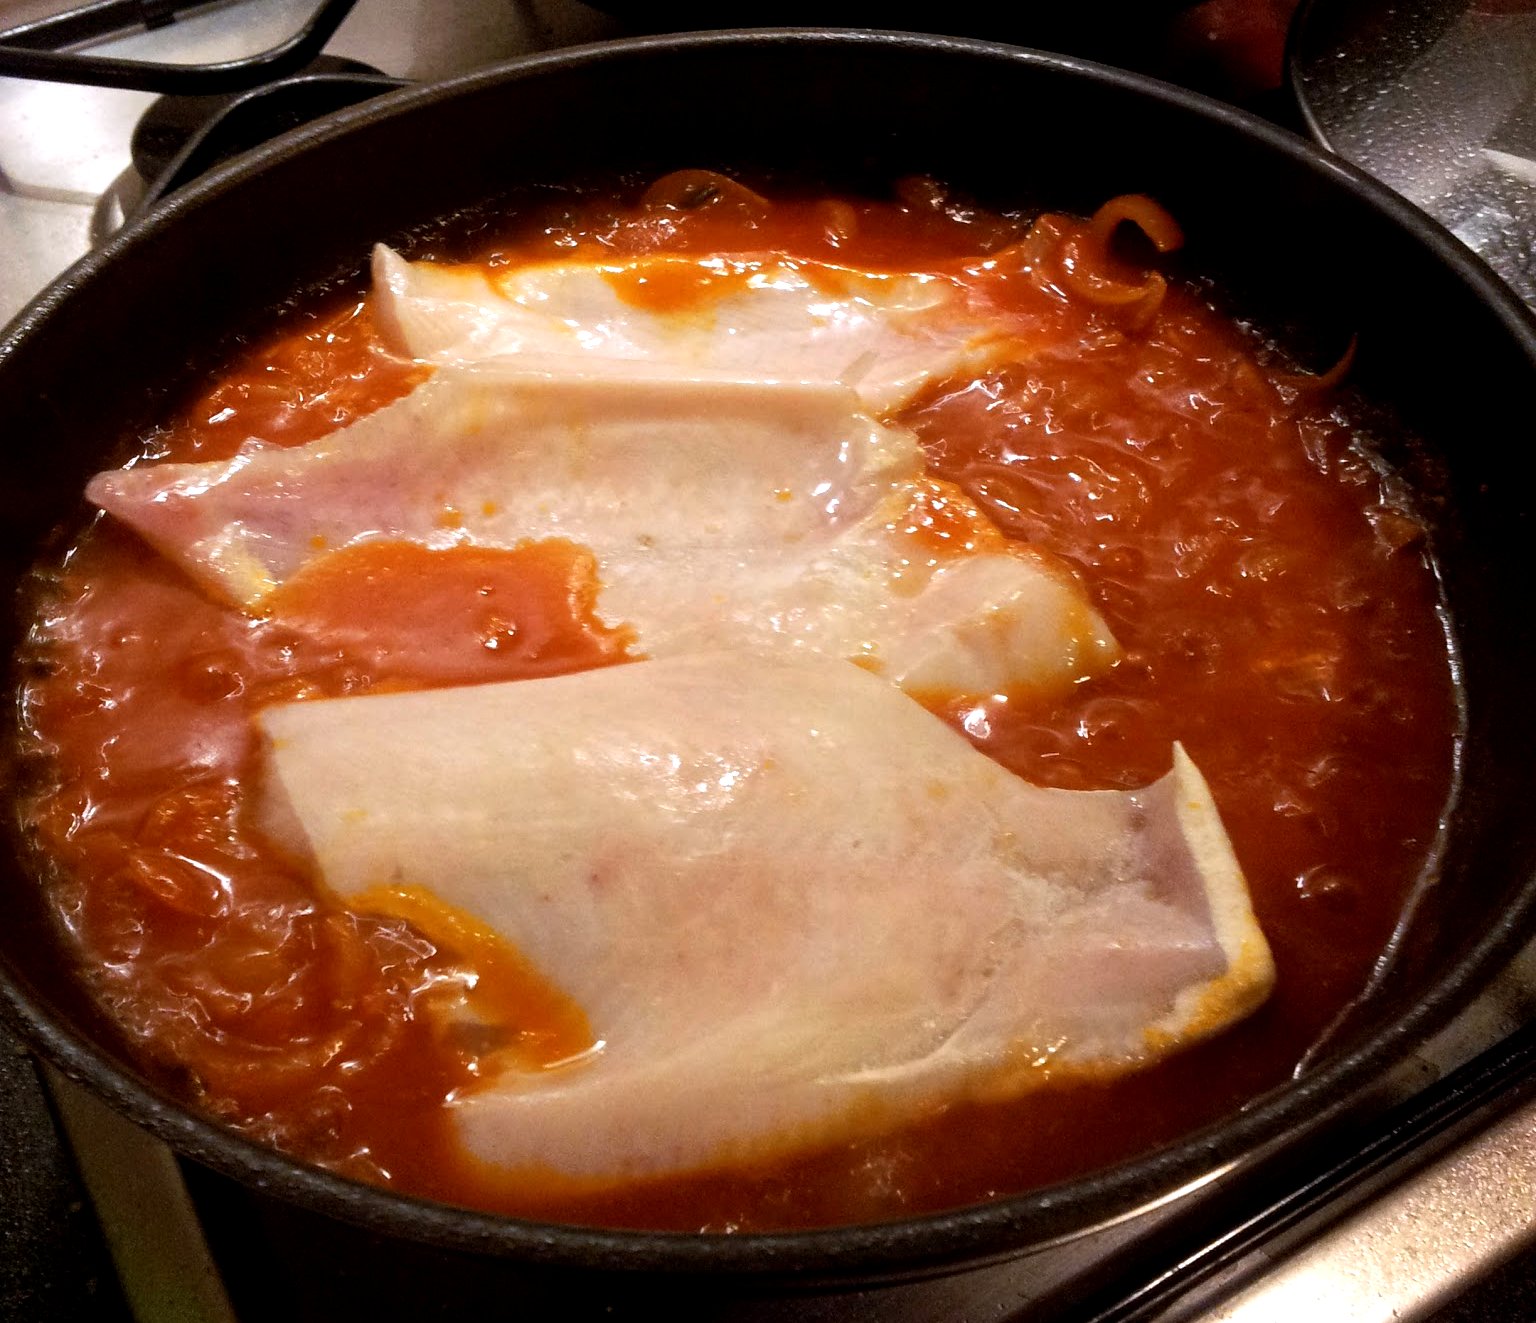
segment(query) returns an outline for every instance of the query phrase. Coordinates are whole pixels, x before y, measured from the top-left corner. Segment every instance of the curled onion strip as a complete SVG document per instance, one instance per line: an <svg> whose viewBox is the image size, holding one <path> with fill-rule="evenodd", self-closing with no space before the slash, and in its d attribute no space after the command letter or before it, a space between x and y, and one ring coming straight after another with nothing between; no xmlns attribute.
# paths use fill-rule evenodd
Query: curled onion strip
<svg viewBox="0 0 1536 1323"><path fill-rule="evenodd" d="M1113 235L1122 223L1131 223L1142 231L1158 253L1172 252L1183 244L1183 234L1177 223L1159 204L1141 194L1120 196L1105 203L1090 218L1085 235L1069 245L1063 269L1064 283L1071 293L1096 306L1119 310L1126 328L1139 331L1149 325L1161 307L1167 293L1167 282L1159 272L1150 272L1140 284L1128 284L1101 276L1091 268L1108 262Z"/></svg>
<svg viewBox="0 0 1536 1323"><path fill-rule="evenodd" d="M1331 367L1321 374L1293 373L1276 373L1271 377L1276 386L1303 392L1320 392L1330 390L1338 386L1347 376L1352 367L1358 347L1358 335L1352 335L1348 344L1340 357Z"/></svg>
<svg viewBox="0 0 1536 1323"><path fill-rule="evenodd" d="M724 206L734 208L749 216L766 216L772 206L766 198L742 184L718 172L700 169L683 169L662 176L648 187L642 197L642 205L649 209L669 209L685 211L696 211L707 207Z"/></svg>
<svg viewBox="0 0 1536 1323"><path fill-rule="evenodd" d="M1150 197L1138 194L1127 194L1110 199L1095 211L1089 222L1089 236L1101 251L1107 252L1114 233L1122 223L1132 223L1142 231L1158 253L1163 254L1176 250L1183 245L1184 237L1181 228L1171 215Z"/></svg>
<svg viewBox="0 0 1536 1323"><path fill-rule="evenodd" d="M1140 330L1148 325L1161 307L1167 292L1167 282L1161 274L1152 271L1140 285L1127 285L1108 280L1084 270L1075 245L1068 251L1069 262L1063 265L1063 282L1070 293L1093 305L1122 313L1120 321L1127 329Z"/></svg>

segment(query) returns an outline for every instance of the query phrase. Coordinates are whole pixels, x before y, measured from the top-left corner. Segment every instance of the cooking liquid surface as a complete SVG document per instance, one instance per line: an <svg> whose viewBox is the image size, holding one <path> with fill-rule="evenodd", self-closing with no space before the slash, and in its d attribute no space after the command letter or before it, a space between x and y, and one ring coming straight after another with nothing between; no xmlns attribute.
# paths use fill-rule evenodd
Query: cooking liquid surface
<svg viewBox="0 0 1536 1323"><path fill-rule="evenodd" d="M23 660L22 749L37 778L23 812L53 869L53 899L98 993L153 1066L197 1105L254 1137L349 1175L447 1201L560 1220L676 1229L759 1230L885 1219L956 1206L1083 1174L1217 1119L1283 1079L1369 980L1433 842L1451 775L1457 713L1434 583L1417 524L1388 500L1333 391L1307 384L1187 285L1142 298L1150 252L1125 225L1111 254L1086 222L1049 215L1031 223L956 207L922 180L902 185L896 202L759 198L697 179L626 206L604 197L536 205L473 256L489 264L596 253L777 251L864 268L959 272L1027 357L930 390L895 417L922 438L934 476L958 482L1008 534L1046 547L1078 571L1127 653L1112 672L1054 700L1018 693L939 709L981 749L1030 780L1070 788L1140 786L1167 771L1172 741L1182 741L1211 784L1278 964L1272 1000L1237 1028L1142 1073L1108 1083L1058 1082L1012 1102L950 1106L903 1131L768 1165L581 1197L500 1184L458 1153L440 1104L514 1048L555 1058L580 1038L579 1013L463 917L410 897L355 913L323 896L248 824L252 712L271 701L555 674L624 660L628 636L597 619L595 564L581 548L556 541L507 552L368 545L314 563L252 618L215 602L126 531L100 519L38 581L35 624ZM244 354L149 445L176 460L227 458L249 437L301 445L397 397L425 376L383 353L365 298L319 308ZM926 557L965 532L936 501L912 514L912 555ZM629 286L624 297L659 310L710 296L708 288ZM446 1008L466 1006L509 1031L480 1041Z"/></svg>

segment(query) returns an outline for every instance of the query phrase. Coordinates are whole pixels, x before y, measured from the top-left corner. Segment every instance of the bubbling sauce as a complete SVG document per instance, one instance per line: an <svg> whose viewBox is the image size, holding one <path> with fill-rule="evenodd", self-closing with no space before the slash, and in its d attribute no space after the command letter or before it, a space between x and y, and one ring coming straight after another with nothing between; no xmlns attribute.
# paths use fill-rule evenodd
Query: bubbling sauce
<svg viewBox="0 0 1536 1323"><path fill-rule="evenodd" d="M1136 787L1167 771L1172 741L1182 741L1211 784L1279 967L1272 1000L1237 1028L1144 1072L1107 1083L1061 1082L1012 1101L948 1106L901 1131L763 1165L581 1196L499 1184L457 1151L441 1106L506 1045L481 1043L441 1007L491 998L537 1054L580 1039L567 1004L473 922L419 897L350 910L327 897L253 829L247 800L256 759L250 716L272 701L557 674L624 661L629 637L598 619L596 565L583 548L554 541L507 552L365 544L293 579L255 618L214 600L124 529L98 518L56 563L39 568L22 668L20 746L33 775L20 809L86 978L151 1068L197 1107L256 1139L350 1176L446 1201L559 1220L677 1229L774 1229L882 1219L957 1206L1087 1173L1213 1121L1284 1078L1370 980L1432 846L1451 780L1458 715L1433 571L1419 524L1395 501L1335 391L1297 375L1197 287L1152 273L1136 225L1162 250L1177 241L1156 209L1132 200L1087 221L1049 214L1030 220L957 205L931 180L905 181L893 200L763 195L701 171L657 183L636 202L610 193L529 205L468 259L490 267L575 253L775 251L868 269L961 271L1027 351L993 370L931 387L893 417L923 441L933 477L959 484L1006 534L1047 548L1076 569L1127 652L1111 673L1052 700L1021 692L939 707L979 748L1028 779L1065 788ZM402 395L428 373L385 352L364 297L313 308L238 359L143 447L150 457L181 460L229 457L247 437L300 446ZM914 539L954 537L939 503L913 514ZM702 296L671 286L620 291L647 307Z"/></svg>

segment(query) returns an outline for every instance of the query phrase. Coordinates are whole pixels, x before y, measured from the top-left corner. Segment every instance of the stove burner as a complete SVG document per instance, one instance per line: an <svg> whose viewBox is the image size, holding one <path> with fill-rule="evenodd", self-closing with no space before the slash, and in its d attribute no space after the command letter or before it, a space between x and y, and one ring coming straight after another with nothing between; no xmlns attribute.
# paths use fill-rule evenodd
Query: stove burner
<svg viewBox="0 0 1536 1323"><path fill-rule="evenodd" d="M89 224L90 241L97 244L168 196L220 164L302 124L408 84L410 80L392 77L361 61L323 56L313 62L305 72L247 92L227 95L193 96L166 95L153 102L136 124L131 137L132 165L121 172L96 201Z"/></svg>
<svg viewBox="0 0 1536 1323"><path fill-rule="evenodd" d="M165 95L158 98L140 118L132 134L130 147L133 164L144 181L158 181L194 139L205 138L224 115L238 107L244 130L229 140L243 142L244 146L232 146L204 165L204 169L242 150L325 112L317 108L313 115L300 112L313 102L311 94L295 95L293 85L320 76L340 74L364 74L381 79L385 77L379 69L357 60L322 55L298 74L249 91L209 95ZM264 116L271 130L259 137L252 137Z"/></svg>

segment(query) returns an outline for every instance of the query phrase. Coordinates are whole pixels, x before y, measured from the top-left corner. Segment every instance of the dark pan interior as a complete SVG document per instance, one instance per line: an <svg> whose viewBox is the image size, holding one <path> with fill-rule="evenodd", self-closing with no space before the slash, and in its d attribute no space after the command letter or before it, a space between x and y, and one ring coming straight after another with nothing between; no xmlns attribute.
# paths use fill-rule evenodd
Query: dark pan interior
<svg viewBox="0 0 1536 1323"><path fill-rule="evenodd" d="M591 172L733 165L792 172L852 190L928 172L994 206L1037 205L1087 210L1115 192L1150 192L1185 224L1192 266L1215 277L1234 307L1288 336L1302 361L1321 369L1358 332L1357 384L1421 440L1390 453L1419 493L1445 574L1468 707L1463 791L1451 822L1443 868L1408 938L1397 970L1306 1079L1184 1143L1066 1187L907 1224L723 1241L529 1227L380 1194L261 1152L182 1112L139 1074L77 988L30 878L7 851L0 891L0 969L13 1013L43 1050L171 1142L214 1167L333 1215L451 1247L586 1268L861 1277L988 1257L1081 1230L1276 1138L1299 1141L1446 1017L1527 928L1533 901L1536 819L1524 806L1536 713L1525 692L1536 656L1532 622L1518 610L1531 523L1530 406L1536 398L1536 333L1517 303L1450 239L1408 208L1292 137L1200 98L1070 60L947 39L803 32L653 39L526 60L438 88L403 92L305 129L200 183L76 268L20 318L0 347L0 432L7 462L0 525L6 574L19 574L54 527L80 518L83 479L219 358L237 331L266 328L294 293L358 272L374 240L396 238L526 180L556 181ZM7 612L3 647L14 651L16 623Z"/></svg>

